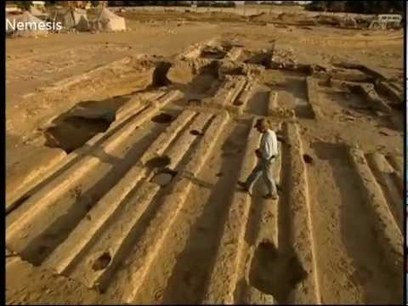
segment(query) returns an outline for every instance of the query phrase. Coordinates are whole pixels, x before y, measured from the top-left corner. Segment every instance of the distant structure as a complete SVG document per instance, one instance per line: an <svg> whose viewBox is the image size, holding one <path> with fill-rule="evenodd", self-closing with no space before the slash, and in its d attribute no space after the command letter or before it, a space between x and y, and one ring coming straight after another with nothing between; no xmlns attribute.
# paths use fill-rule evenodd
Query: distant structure
<svg viewBox="0 0 408 306"><path fill-rule="evenodd" d="M75 8L84 9L89 9L91 6L91 1L57 1L57 3L55 4L65 7ZM98 6L101 7L107 7L108 5L108 1L99 1Z"/></svg>
<svg viewBox="0 0 408 306"><path fill-rule="evenodd" d="M45 5L45 1L32 1L32 6L33 6L38 9L42 9Z"/></svg>
<svg viewBox="0 0 408 306"><path fill-rule="evenodd" d="M60 5L64 7L76 8L85 9L87 6L89 1L57 1L56 5Z"/></svg>
<svg viewBox="0 0 408 306"><path fill-rule="evenodd" d="M89 21L90 30L93 31L113 32L116 31L126 31L126 22L125 18L119 16L114 13L107 8L103 6L99 11L97 18Z"/></svg>
<svg viewBox="0 0 408 306"><path fill-rule="evenodd" d="M8 4L7 2L6 6L5 11L6 9L6 13L16 13L21 12L21 8L20 10L16 4Z"/></svg>

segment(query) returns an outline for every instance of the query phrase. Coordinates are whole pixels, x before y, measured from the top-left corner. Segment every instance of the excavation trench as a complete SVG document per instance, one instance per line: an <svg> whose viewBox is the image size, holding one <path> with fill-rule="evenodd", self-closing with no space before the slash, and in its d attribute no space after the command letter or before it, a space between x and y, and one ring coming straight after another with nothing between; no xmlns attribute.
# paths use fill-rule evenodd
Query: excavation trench
<svg viewBox="0 0 408 306"><path fill-rule="evenodd" d="M171 230L171 239L167 240L162 247L161 254L155 262L154 267L140 289L137 299L138 303L168 303L172 304L189 303L199 303L203 301L204 288L214 264L216 252L229 204L232 196L235 191L235 185L239 168L235 167L240 162L245 144L245 136L248 127L240 124L235 126L230 126L224 137L210 155L208 162L201 173L192 179L194 185L183 208L181 213Z"/></svg>
<svg viewBox="0 0 408 306"><path fill-rule="evenodd" d="M139 129L127 138L122 148L118 148L108 154L102 151L89 152L100 160L94 170L89 171L89 175L77 183L73 184L69 190L58 196L55 202L55 206L60 207L52 221L48 224L43 226L40 221L40 215L29 222L35 230L29 233L32 237L25 243L20 252L21 257L35 265L42 263L45 258L63 241L68 237L70 233L86 215L104 194L114 186L118 179L124 175L127 171L138 159L148 146L158 135L163 129L163 127L147 122L142 129ZM23 212L15 211L17 218ZM104 258L100 261L105 262ZM97 267L101 266L96 264Z"/></svg>
<svg viewBox="0 0 408 306"><path fill-rule="evenodd" d="M308 275L293 247L293 233L294 219L297 213L292 211L292 207L287 192L293 190L290 175L292 169L290 152L286 144L281 144L281 158L275 161L273 174L280 191L278 201L263 200L264 188L260 183L255 186L251 203L251 209L247 226L245 238L250 248L245 251L249 266L243 267L244 273L237 285L235 293L237 301L250 304L264 302L252 294L254 288L263 295L263 299L271 296L278 304L285 304L290 303L290 294Z"/></svg>
<svg viewBox="0 0 408 306"><path fill-rule="evenodd" d="M317 263L319 271L326 271L319 274L319 282L321 287L322 301L326 303L357 303L361 301L368 303L379 303L383 304L396 303L401 297L400 277L384 262L384 254L386 247L379 244L377 240L377 233L373 230L375 221L371 216L371 203L365 201L364 194L358 180L358 173L353 169L347 154L347 148L343 145L318 142L311 145L310 150L314 157L314 166L307 165L311 205L311 216L315 228L319 229L314 236L316 245L320 246L317 250Z"/></svg>

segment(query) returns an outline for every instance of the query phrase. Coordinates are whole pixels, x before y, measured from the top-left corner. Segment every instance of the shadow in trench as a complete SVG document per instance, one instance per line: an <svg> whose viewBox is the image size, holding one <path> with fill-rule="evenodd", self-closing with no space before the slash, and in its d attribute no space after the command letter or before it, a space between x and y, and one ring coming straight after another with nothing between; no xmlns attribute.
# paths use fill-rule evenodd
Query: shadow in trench
<svg viewBox="0 0 408 306"><path fill-rule="evenodd" d="M46 140L45 146L63 149L67 154L78 148L82 147L86 142L99 133L105 132L116 119L116 113L120 107L130 100L129 96L125 95L107 99L100 101L86 101L76 104L72 109L56 118L52 123L51 127L44 131L44 136Z"/></svg>
<svg viewBox="0 0 408 306"><path fill-rule="evenodd" d="M47 226L45 230L36 237L32 239L28 245L21 251L21 257L34 265L38 265L61 243L65 240L72 231L92 208L124 175L129 169L133 165L137 162L140 156L163 129L158 126L153 128L141 137L139 141L128 151L124 157L120 159L112 157L104 152L103 149L95 148L93 152L87 153L102 159L102 161L112 163L112 168L103 176L99 179L93 182L86 191L79 183L68 193L63 196L67 197L59 200L69 201L69 207L66 212Z"/></svg>
<svg viewBox="0 0 408 306"><path fill-rule="evenodd" d="M279 304L285 303L287 301L289 294L296 286L296 285L307 277L307 273L303 268L297 256L294 252L282 252L276 249L275 245L271 242L267 240L260 242L256 249L251 265L249 276L249 281L252 286L264 293L273 296Z"/></svg>
<svg viewBox="0 0 408 306"><path fill-rule="evenodd" d="M246 145L240 141L238 143L237 139L243 139L248 127L244 125L238 125L231 133L222 146L220 154L221 164L219 169L215 170L213 175L218 177L212 187L209 183L204 183L204 189L211 188L211 193L205 203L199 204L204 206L201 214L191 229L191 234L182 253L177 258L177 262L173 269L172 274L168 281L167 287L163 295L163 303L178 304L187 304L185 303L197 304L201 303L204 297L206 285L211 272L214 266L218 247L220 242L224 224L233 195L231 183L235 183L238 178L239 170L236 166L242 158L243 153L241 149ZM235 154L224 155L225 151ZM222 173L223 175L216 174Z"/></svg>

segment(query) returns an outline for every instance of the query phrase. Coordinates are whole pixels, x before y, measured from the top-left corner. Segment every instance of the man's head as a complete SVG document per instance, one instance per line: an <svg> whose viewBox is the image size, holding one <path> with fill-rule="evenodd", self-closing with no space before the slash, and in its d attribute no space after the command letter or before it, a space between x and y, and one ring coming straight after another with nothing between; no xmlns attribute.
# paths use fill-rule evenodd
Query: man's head
<svg viewBox="0 0 408 306"><path fill-rule="evenodd" d="M260 118L262 119L258 119L254 127L261 133L262 133L266 132L269 127L269 122L264 118Z"/></svg>

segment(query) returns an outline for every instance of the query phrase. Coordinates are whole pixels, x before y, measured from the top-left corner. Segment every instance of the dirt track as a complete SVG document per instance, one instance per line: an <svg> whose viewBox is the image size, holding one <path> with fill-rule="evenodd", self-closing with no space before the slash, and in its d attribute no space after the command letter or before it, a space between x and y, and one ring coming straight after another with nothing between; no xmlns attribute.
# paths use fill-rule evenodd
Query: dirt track
<svg viewBox="0 0 408 306"><path fill-rule="evenodd" d="M170 42L168 37L149 46L119 45L119 41L138 35L149 41L140 31L161 32L149 27L111 37L117 41L105 51L84 47L72 51L89 71L84 73L76 66L58 76L62 79L47 86L52 74L38 81L43 87L22 99L14 88L37 85L20 77L31 70L32 60L15 57L17 50L23 54L28 41L11 41L8 46L9 65L8 78L10 88L7 117L9 134L6 218L7 288L6 295L8 303L202 303L401 303L403 286L402 123L403 117L398 88L400 80L393 66L403 65L399 56L391 60L382 53L363 56L359 52L365 46L353 44L355 37L344 38L341 31L331 33L317 28L321 35L331 36L332 45L319 54L317 33L296 41L295 34L314 32L301 29L278 29L272 34L260 34L260 27L248 25L245 29L197 25L189 29L175 27L180 44ZM280 136L280 154L273 172L283 191L277 201L263 200L261 183L251 197L237 189L237 182L247 176L256 162L254 153L260 136L252 127L259 116L267 116ZM399 54L403 40L379 33L374 37L366 36L366 46L383 46L383 52ZM173 63L167 75L172 84L159 88L149 87L154 69L161 60ZM54 72L71 60L65 50L45 56ZM290 45L298 63L293 66L278 61L276 54ZM90 54L101 54L100 68L90 67ZM347 62L363 64L352 68L339 64L348 51L351 56ZM334 50L341 44L350 45L348 49L331 61ZM162 52L148 52L167 43L172 47ZM77 39L106 39L82 33ZM201 27L209 28L205 35L193 37L196 30L199 34ZM46 42L32 41L38 49L45 48ZM181 35L192 34L181 46ZM375 58L380 64L368 65ZM270 41L276 40L274 50Z"/></svg>

